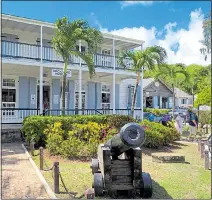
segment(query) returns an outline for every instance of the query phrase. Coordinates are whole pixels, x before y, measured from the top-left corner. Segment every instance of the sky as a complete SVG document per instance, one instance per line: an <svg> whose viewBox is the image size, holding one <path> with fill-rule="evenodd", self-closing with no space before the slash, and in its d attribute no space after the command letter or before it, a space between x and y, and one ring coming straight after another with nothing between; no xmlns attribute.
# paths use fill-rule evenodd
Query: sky
<svg viewBox="0 0 212 200"><path fill-rule="evenodd" d="M155 45L159 45L165 48L168 54L168 63L183 63L187 65L195 63L197 64L206 65L211 63L211 55L207 61L205 61L199 50L202 46L200 42L203 38L202 29L202 23L205 16L210 12L211 6L211 1L27 1L2 1L2 13L40 20L50 22L55 22L56 19L67 15L71 20L80 18L87 20L89 24L104 32L109 32L118 35L131 38L143 40L145 41L144 48Z"/></svg>

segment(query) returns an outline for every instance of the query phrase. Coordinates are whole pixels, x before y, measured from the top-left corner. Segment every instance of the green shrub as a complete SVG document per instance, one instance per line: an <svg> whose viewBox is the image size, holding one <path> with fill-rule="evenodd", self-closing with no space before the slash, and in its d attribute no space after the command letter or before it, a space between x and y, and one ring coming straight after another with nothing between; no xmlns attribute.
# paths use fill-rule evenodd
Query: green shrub
<svg viewBox="0 0 212 200"><path fill-rule="evenodd" d="M65 134L65 131L62 130L62 125L59 121L54 124L49 126L44 132L47 137L47 143L46 147L48 148L50 153L53 155L61 155L64 157L68 158L87 157L95 156L97 152L98 145L101 143L105 143L108 139L112 137L112 135L117 134L116 129L109 129L106 125L102 124L98 124L95 122L89 122L85 124L78 124L74 123L72 126L73 130L69 131L68 134ZM102 134L103 129L104 130L104 134L102 136Z"/></svg>
<svg viewBox="0 0 212 200"><path fill-rule="evenodd" d="M146 140L144 144L144 146L158 148L164 145L166 145L180 138L180 135L174 127L172 123L168 124L171 126L169 127L163 126L162 124L155 122L151 122L147 120L145 120L141 122L140 125L144 127L146 134Z"/></svg>
<svg viewBox="0 0 212 200"><path fill-rule="evenodd" d="M201 123L201 127L202 127L206 124L211 124L212 123L211 116L211 111L199 111L199 123Z"/></svg>
<svg viewBox="0 0 212 200"><path fill-rule="evenodd" d="M28 143L32 140L34 140L38 146L45 146L46 141L46 137L44 133L43 135L44 130L49 126L47 125L52 125L56 122L60 122L65 134L67 135L69 131L73 129L72 125L75 123L82 124L90 122L95 122L99 124L107 124L108 126L120 129L125 123L134 121L134 119L130 117L122 115L74 115L72 116L34 116L26 117L24 120L22 130L27 141Z"/></svg>
<svg viewBox="0 0 212 200"><path fill-rule="evenodd" d="M167 114L169 111L169 109L160 109L148 108L144 108L144 112L150 112L156 115L160 115Z"/></svg>

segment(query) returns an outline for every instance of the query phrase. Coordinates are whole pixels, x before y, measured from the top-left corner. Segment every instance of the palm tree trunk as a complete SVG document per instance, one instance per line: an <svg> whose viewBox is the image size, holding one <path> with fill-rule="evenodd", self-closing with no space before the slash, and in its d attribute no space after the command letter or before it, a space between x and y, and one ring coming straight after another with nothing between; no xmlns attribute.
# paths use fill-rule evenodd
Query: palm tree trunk
<svg viewBox="0 0 212 200"><path fill-rule="evenodd" d="M140 72L137 73L136 84L134 90L132 101L131 112L132 118L134 115L135 102L136 98L137 90L140 79Z"/></svg>
<svg viewBox="0 0 212 200"><path fill-rule="evenodd" d="M173 99L172 110L172 115L174 119L174 115L175 103L175 96L174 85L172 84L173 95Z"/></svg>
<svg viewBox="0 0 212 200"><path fill-rule="evenodd" d="M194 108L194 92L192 87L192 102Z"/></svg>
<svg viewBox="0 0 212 200"><path fill-rule="evenodd" d="M67 65L68 65L65 61L64 65L64 69L62 81L62 115L65 115L65 97L66 87L66 83L67 69Z"/></svg>

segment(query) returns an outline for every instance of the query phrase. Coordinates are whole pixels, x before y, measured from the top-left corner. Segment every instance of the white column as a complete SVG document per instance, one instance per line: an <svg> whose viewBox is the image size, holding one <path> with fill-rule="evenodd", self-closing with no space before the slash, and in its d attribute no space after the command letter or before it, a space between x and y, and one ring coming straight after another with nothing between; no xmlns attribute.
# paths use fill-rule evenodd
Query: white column
<svg viewBox="0 0 212 200"><path fill-rule="evenodd" d="M81 57L79 63L80 65L79 74L79 76L78 80L79 78L78 84L79 82L79 96L78 105L78 109L82 109L82 68L81 70L82 66ZM81 39L79 42L79 50L81 53ZM80 111L79 113L81 113Z"/></svg>
<svg viewBox="0 0 212 200"><path fill-rule="evenodd" d="M116 66L114 65L116 65L115 58L115 41L113 38L113 114L116 114L115 105L115 99L116 101L115 96L115 81L116 83L115 77L116 79L115 74L115 70Z"/></svg>
<svg viewBox="0 0 212 200"><path fill-rule="evenodd" d="M43 113L43 64L42 66L43 60L43 53L42 55L43 49L43 36L41 35L43 35L42 31L43 33L43 28L41 25L40 40L40 63L41 61L40 70L40 93L39 91L40 95L40 114Z"/></svg>
<svg viewBox="0 0 212 200"><path fill-rule="evenodd" d="M143 102L143 76L144 66L142 66L141 77L140 85L141 87L141 121L143 121L143 107L144 109ZM143 43L141 46L141 52L143 49Z"/></svg>

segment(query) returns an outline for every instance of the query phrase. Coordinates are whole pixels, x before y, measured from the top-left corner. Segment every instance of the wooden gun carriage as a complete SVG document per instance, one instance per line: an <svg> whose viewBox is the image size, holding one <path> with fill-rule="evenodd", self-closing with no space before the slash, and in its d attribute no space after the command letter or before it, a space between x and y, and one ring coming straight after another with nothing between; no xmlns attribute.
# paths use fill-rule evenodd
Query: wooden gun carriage
<svg viewBox="0 0 212 200"><path fill-rule="evenodd" d="M93 185L95 196L103 196L105 193L113 197L117 197L119 195L129 196L131 197L135 196L139 193L142 198L150 198L152 195L152 183L150 175L147 173L142 172L142 152L140 147L142 146L145 140L145 134L144 130L141 126L136 123L128 123L122 127L119 134L115 135L105 144L100 144L98 147L98 159L92 159L91 166L92 171L94 180Z"/></svg>

